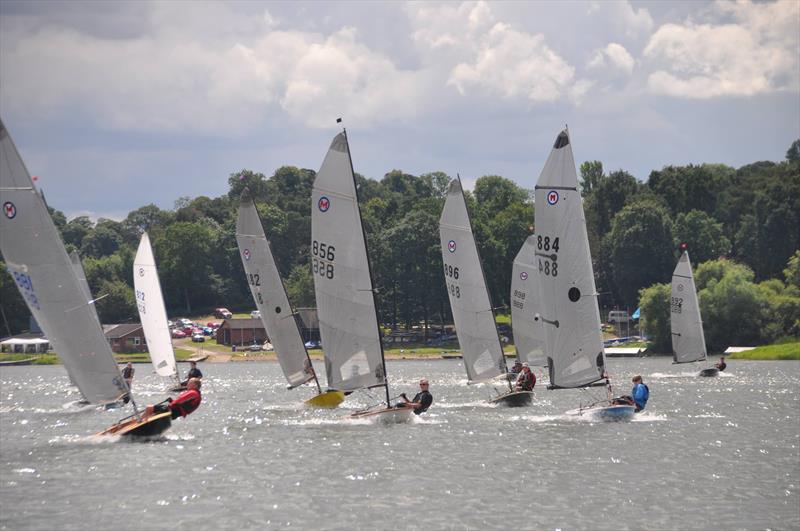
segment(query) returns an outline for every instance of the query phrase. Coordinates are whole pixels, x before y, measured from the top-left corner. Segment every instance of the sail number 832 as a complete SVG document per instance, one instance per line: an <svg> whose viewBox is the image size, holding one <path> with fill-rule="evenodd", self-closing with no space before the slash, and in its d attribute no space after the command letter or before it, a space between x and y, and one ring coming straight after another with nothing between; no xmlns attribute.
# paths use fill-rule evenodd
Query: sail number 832
<svg viewBox="0 0 800 531"><path fill-rule="evenodd" d="M326 278L330 279L334 278L334 271L335 247L313 239L312 246L312 261L313 273Z"/></svg>

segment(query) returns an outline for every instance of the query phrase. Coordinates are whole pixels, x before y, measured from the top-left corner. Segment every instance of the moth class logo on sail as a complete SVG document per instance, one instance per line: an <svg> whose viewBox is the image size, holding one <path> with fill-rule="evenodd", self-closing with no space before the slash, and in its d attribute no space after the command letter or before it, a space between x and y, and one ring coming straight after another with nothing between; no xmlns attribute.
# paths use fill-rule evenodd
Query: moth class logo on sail
<svg viewBox="0 0 800 531"><path fill-rule="evenodd" d="M330 199L325 196L320 197L320 198L318 202L318 206L319 210L324 213L328 211L330 207Z"/></svg>
<svg viewBox="0 0 800 531"><path fill-rule="evenodd" d="M244 249L243 254L245 260L249 261L251 257L251 253L249 249Z"/></svg>
<svg viewBox="0 0 800 531"><path fill-rule="evenodd" d="M454 240L450 240L448 243L448 248L449 252L454 253L456 250L456 243Z"/></svg>
<svg viewBox="0 0 800 531"><path fill-rule="evenodd" d="M16 216L17 212L15 205L11 202L5 202L3 205L3 211L5 215L8 219L12 219Z"/></svg>
<svg viewBox="0 0 800 531"><path fill-rule="evenodd" d="M524 281L526 281L528 278L528 273L524 271L523 270L520 274L520 279Z"/></svg>
<svg viewBox="0 0 800 531"><path fill-rule="evenodd" d="M559 195L557 191L553 190L551 190L547 195L547 201L549 205L555 205L559 200Z"/></svg>

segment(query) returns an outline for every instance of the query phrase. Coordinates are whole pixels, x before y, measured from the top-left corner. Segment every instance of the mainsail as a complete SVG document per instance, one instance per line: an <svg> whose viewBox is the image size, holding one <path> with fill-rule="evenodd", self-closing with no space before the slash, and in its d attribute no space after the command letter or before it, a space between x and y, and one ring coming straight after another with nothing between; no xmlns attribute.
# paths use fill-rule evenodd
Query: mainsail
<svg viewBox="0 0 800 531"><path fill-rule="evenodd" d="M178 378L178 373L167 316L154 256L147 232L142 234L133 265L133 276L136 299L139 314L152 363L158 375Z"/></svg>
<svg viewBox="0 0 800 531"><path fill-rule="evenodd" d="M706 360L706 349L704 335L695 284L688 252L684 250L677 264L672 276L670 308L671 312L671 328L673 352L675 363L685 363Z"/></svg>
<svg viewBox="0 0 800 531"><path fill-rule="evenodd" d="M492 307L469 216L460 181L456 179L451 182L439 224L441 247L446 284L455 326L469 382L485 380L506 373L505 359L497 331Z"/></svg>
<svg viewBox="0 0 800 531"><path fill-rule="evenodd" d="M269 243L265 235L259 214L248 190L245 188L241 196L236 227L236 238L245 272L251 292L270 340L273 345L282 370L291 388L299 386L310 380L315 378L309 357L301 337L296 318L289 301Z"/></svg>
<svg viewBox="0 0 800 531"><path fill-rule="evenodd" d="M558 136L535 187L536 223L535 257L541 295L541 316L545 332L551 388L571 388L584 387L602 379L605 372L605 362L597 297L581 196L568 132L564 130Z"/></svg>
<svg viewBox="0 0 800 531"><path fill-rule="evenodd" d="M329 387L345 391L377 386L386 386L385 367L366 243L358 203L355 181L346 134L342 132L334 138L314 182L312 193L312 226L311 259L321 336Z"/></svg>
<svg viewBox="0 0 800 531"><path fill-rule="evenodd" d="M511 314L513 335L518 358L521 362L539 366L547 366L547 359L544 352L545 348L545 332L540 314L541 297L539 291L539 279L535 264L536 235L530 235L524 242L513 263L511 289Z"/></svg>
<svg viewBox="0 0 800 531"><path fill-rule="evenodd" d="M115 401L128 391L98 320L93 306L88 300L51 218L4 124L0 120L0 193L3 211L0 217L0 248L7 266L31 312L60 356L69 374L85 398L92 403L103 403Z"/></svg>

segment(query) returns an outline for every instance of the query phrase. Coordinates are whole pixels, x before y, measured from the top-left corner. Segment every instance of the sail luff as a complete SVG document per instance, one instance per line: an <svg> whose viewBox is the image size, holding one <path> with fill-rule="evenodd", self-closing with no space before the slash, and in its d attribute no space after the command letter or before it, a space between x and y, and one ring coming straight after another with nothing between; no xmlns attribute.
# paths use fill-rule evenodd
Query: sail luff
<svg viewBox="0 0 800 531"><path fill-rule="evenodd" d="M141 237L133 265L133 277L137 307L145 337L151 362L157 374L172 377L179 379L178 370L161 287L154 256L148 233L144 232Z"/></svg>
<svg viewBox="0 0 800 531"><path fill-rule="evenodd" d="M241 195L236 226L236 238L244 270L253 299L261 315L262 322L272 343L281 368L291 388L295 388L314 378L319 392L321 389L302 338L296 316L289 300L270 245L263 228L262 222L254 202L246 188Z"/></svg>
<svg viewBox="0 0 800 531"><path fill-rule="evenodd" d="M96 314L94 306L88 300L53 222L4 124L0 119L0 193L3 211L0 217L0 248L9 270L30 310L61 358L70 376L85 398L92 403L114 402L128 391Z"/></svg>
<svg viewBox="0 0 800 531"><path fill-rule="evenodd" d="M673 352L674 363L688 363L705 360L707 355L701 317L695 284L688 251L683 251L674 271L671 284L670 317Z"/></svg>
<svg viewBox="0 0 800 531"><path fill-rule="evenodd" d="M540 313L545 331L547 353L552 388L574 388L588 386L603 379L605 374L605 360L596 291L589 249L588 237L569 134L564 129L558 136L535 187L536 248L535 254L542 304Z"/></svg>
<svg viewBox="0 0 800 531"><path fill-rule="evenodd" d="M534 265L536 235L530 235L526 239L514 260L512 271L511 296L511 321L517 357L520 362L538 366L547 366L547 358L544 353L545 343L545 333L540 315L540 308L539 277Z"/></svg>

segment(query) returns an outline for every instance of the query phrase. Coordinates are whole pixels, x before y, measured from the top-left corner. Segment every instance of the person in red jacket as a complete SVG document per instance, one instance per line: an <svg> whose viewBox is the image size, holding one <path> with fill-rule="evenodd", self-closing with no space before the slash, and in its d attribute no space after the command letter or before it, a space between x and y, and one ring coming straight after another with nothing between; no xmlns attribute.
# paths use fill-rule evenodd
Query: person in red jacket
<svg viewBox="0 0 800 531"><path fill-rule="evenodd" d="M149 418L152 414L171 411L171 418L185 417L190 414L198 408L201 402L202 398L200 390L201 384L201 380L197 378L190 378L187 384L187 390L174 399L168 398L166 403L147 406L144 415L145 420Z"/></svg>

